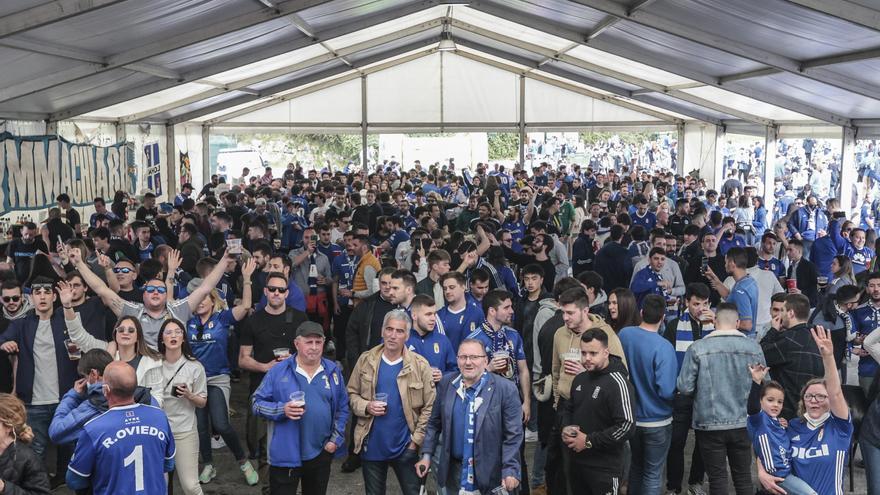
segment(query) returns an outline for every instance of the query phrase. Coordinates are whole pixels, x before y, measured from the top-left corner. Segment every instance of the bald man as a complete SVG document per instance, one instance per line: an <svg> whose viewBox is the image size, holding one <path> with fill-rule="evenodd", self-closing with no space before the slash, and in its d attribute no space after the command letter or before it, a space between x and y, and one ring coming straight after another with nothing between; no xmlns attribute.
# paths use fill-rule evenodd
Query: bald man
<svg viewBox="0 0 880 495"><path fill-rule="evenodd" d="M133 397L137 382L134 369L125 362L116 361L107 365L104 372L103 392L108 402L109 410L86 424L79 437L73 459L69 465L66 480L70 489L79 490L92 486L93 495L105 495L142 492L152 494L167 494L167 488L164 473L174 470L175 445L168 420L164 412L158 407L136 403Z"/></svg>

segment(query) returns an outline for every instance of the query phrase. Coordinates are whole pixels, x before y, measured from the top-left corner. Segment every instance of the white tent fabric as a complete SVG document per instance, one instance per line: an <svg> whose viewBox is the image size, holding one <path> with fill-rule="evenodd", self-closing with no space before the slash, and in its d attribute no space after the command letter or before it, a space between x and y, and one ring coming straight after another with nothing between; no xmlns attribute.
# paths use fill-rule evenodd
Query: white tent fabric
<svg viewBox="0 0 880 495"><path fill-rule="evenodd" d="M359 123L361 119L361 80L353 80L316 92L270 106L242 116L231 118L227 122L249 122L280 123L299 122L303 123L324 122L340 122Z"/></svg>
<svg viewBox="0 0 880 495"><path fill-rule="evenodd" d="M603 0L484 0L464 4L456 0L271 0L272 8L254 0L123 0L96 4L63 0L16 0L0 5L0 119L63 121L71 118L169 124L209 121L260 104L274 97L422 50L436 46L441 32L449 32L467 63L446 54L450 66L440 70L433 57L409 62L409 69L426 68L426 78L406 77L404 65L370 74L368 121L377 123L516 122L518 115L517 77L497 73L501 64L530 77L543 74L612 97L597 104L581 91L577 103L562 109L569 115L529 115L542 121L629 120L633 111L668 122L760 127L790 123L857 127L870 126L880 117L880 49L880 7L867 3L841 2L841 6L791 0L661 0L637 3ZM380 84L397 90L395 101L379 89ZM287 107L302 106L305 115L313 103L294 103ZM350 122L353 109L338 114ZM313 93L333 96L332 90Z"/></svg>

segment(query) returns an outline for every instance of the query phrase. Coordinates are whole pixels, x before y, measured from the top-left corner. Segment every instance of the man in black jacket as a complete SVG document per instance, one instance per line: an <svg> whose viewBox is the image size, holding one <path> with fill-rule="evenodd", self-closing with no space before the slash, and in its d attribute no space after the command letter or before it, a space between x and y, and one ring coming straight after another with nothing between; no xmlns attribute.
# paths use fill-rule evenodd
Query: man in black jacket
<svg viewBox="0 0 880 495"><path fill-rule="evenodd" d="M621 224L615 224L610 229L609 240L596 254L594 265L597 273L602 276L604 283L604 290L608 293L619 287L628 288L633 270L631 257L627 249L621 243L625 229Z"/></svg>
<svg viewBox="0 0 880 495"><path fill-rule="evenodd" d="M571 452L571 467L569 475L569 492L600 495L617 492L624 462L624 444L635 430L634 392L625 367L619 357L610 355L607 335L602 329L592 328L582 334L580 343L581 361L587 371L576 376L572 384L571 399L566 402L563 417L562 441Z"/></svg>
<svg viewBox="0 0 880 495"><path fill-rule="evenodd" d="M822 376L824 372L822 360L807 323L810 313L810 302L804 294L789 294L786 298L784 313L772 319L772 327L761 342L761 348L766 360L766 364L771 370L771 378L783 385L785 396L781 416L789 420L796 416L797 406L801 391L806 382L812 378Z"/></svg>
<svg viewBox="0 0 880 495"><path fill-rule="evenodd" d="M818 278L819 274L814 264L803 256L804 252L804 247L802 242L796 239L790 239L786 250L790 263L786 275L787 280L795 280L795 287L789 287L788 292L794 294L804 294L809 300L811 308L817 306L818 296Z"/></svg>

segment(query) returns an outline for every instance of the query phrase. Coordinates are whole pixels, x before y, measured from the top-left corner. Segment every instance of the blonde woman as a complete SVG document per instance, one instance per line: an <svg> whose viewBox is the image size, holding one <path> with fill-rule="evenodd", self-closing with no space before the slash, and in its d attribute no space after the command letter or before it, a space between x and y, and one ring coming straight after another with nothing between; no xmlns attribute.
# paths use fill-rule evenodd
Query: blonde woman
<svg viewBox="0 0 880 495"><path fill-rule="evenodd" d="M113 330L113 341L108 343L89 334L84 327L79 314L75 312L71 305L72 297L72 290L68 282L62 281L58 283L58 290L65 317L69 339L83 352L97 348L104 349L108 351L114 359L126 362L135 369L138 385L152 389L151 393L159 405L162 406L161 375L161 355L147 346L140 321L135 316L122 316L117 322Z"/></svg>
<svg viewBox="0 0 880 495"><path fill-rule="evenodd" d="M20 495L39 495L51 493L49 480L40 458L32 451L28 445L33 439L33 433L31 429L26 423L26 412L24 404L12 394L0 393L0 493Z"/></svg>
<svg viewBox="0 0 880 495"><path fill-rule="evenodd" d="M207 383L205 369L193 354L186 337L185 325L177 319L168 319L161 325L158 337L158 349L163 358L161 370L163 379L161 387L163 395L163 408L168 418L176 445L175 464L175 472L185 495L199 495L203 494L198 477L198 468L199 446L195 409L205 407L207 400Z"/></svg>

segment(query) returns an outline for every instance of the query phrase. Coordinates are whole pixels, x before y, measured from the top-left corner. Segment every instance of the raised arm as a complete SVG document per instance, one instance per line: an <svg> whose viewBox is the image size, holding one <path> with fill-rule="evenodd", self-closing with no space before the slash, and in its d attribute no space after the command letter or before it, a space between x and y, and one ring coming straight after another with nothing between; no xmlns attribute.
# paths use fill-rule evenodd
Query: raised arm
<svg viewBox="0 0 880 495"><path fill-rule="evenodd" d="M236 321L240 321L246 317L252 306L252 292L251 288L252 284L251 278L255 270L256 266L255 260L251 257L244 264L241 269L243 282L242 298L239 304L232 309L232 313L233 317Z"/></svg>
<svg viewBox="0 0 880 495"><path fill-rule="evenodd" d="M87 332L83 325L79 314L75 312L71 305L72 299L72 291L68 282L61 280L58 284L58 289L60 296L60 301L64 310L65 321L70 339L84 352L95 348L106 349L108 343L94 337Z"/></svg>
<svg viewBox="0 0 880 495"><path fill-rule="evenodd" d="M114 265L111 259L104 254L98 252L97 257L99 265L104 271L108 286L114 293L118 293L121 289L118 279L113 271Z"/></svg>
<svg viewBox="0 0 880 495"><path fill-rule="evenodd" d="M849 418L849 407L843 395L842 390L841 383L833 353L833 345L830 331L821 326L817 326L811 330L812 336L821 354L825 371L824 379L832 414L837 417L844 419Z"/></svg>
<svg viewBox="0 0 880 495"><path fill-rule="evenodd" d="M110 288L95 274L92 271L82 258L78 249L70 249L68 253L70 259L85 282L102 300L114 313L118 317L121 313L125 301L115 292Z"/></svg>
<svg viewBox="0 0 880 495"><path fill-rule="evenodd" d="M221 279L225 269L226 265L229 260L229 254L225 252L223 256L213 268L211 272L206 276L202 284L185 299L193 312L196 308L204 299L217 285Z"/></svg>

